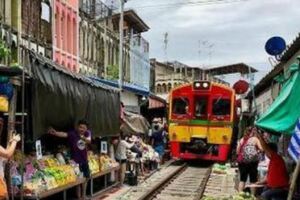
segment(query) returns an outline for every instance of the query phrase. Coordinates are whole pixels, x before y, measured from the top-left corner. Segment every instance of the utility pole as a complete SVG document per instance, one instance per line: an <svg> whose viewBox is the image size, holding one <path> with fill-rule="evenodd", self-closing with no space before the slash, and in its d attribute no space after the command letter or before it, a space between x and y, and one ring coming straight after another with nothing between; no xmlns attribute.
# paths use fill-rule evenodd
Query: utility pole
<svg viewBox="0 0 300 200"><path fill-rule="evenodd" d="M107 37L107 25L108 21L106 17L105 21L104 32L104 78L107 79L107 74L108 58L108 52Z"/></svg>
<svg viewBox="0 0 300 200"><path fill-rule="evenodd" d="M123 79L123 43L124 37L123 33L124 19L124 2L125 4L126 0L119 0L120 4L120 13L119 30L119 88L122 89Z"/></svg>

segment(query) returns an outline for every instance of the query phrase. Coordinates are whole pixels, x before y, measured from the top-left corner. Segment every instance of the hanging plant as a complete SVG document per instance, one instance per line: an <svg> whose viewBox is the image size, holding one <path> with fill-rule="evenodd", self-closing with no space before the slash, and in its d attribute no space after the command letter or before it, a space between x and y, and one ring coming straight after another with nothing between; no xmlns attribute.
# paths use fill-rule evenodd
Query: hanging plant
<svg viewBox="0 0 300 200"><path fill-rule="evenodd" d="M3 41L4 40L0 40L0 58L1 60L8 57L8 55L9 57L11 53L10 49L7 48Z"/></svg>

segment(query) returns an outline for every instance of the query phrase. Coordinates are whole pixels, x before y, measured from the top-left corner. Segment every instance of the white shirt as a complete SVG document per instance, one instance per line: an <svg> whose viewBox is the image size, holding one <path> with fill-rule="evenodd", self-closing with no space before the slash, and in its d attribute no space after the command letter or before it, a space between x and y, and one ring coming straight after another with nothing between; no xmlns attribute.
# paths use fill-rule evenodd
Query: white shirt
<svg viewBox="0 0 300 200"><path fill-rule="evenodd" d="M121 140L118 145L117 148L115 155L115 158L118 160L123 160L127 159L126 152L126 150L132 147L132 145L128 143L124 140Z"/></svg>

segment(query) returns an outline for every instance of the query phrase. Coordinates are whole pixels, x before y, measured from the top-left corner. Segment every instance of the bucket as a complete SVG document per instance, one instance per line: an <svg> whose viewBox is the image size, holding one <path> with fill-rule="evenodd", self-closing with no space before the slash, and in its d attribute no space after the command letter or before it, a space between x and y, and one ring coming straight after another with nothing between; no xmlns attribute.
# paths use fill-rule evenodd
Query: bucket
<svg viewBox="0 0 300 200"><path fill-rule="evenodd" d="M138 183L137 175L132 172L131 172L127 174L127 181L130 186L136 186Z"/></svg>

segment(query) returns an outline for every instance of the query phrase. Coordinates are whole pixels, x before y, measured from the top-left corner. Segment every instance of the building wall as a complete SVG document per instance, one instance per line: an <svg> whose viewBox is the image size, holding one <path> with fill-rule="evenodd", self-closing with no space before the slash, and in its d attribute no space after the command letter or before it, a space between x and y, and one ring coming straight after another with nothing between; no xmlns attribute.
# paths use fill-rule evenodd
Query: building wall
<svg viewBox="0 0 300 200"><path fill-rule="evenodd" d="M131 92L125 91L124 90L121 94L121 100L124 104L126 112L127 111L128 111L136 113L140 113L139 99L138 96Z"/></svg>
<svg viewBox="0 0 300 200"><path fill-rule="evenodd" d="M78 13L78 0L54 0L53 12L54 18L53 28L54 32L53 37L53 59L56 63L61 65L65 67L74 72L78 72L78 59L79 61L78 52L78 34L79 30Z"/></svg>
<svg viewBox="0 0 300 200"><path fill-rule="evenodd" d="M272 95L272 91L271 88L269 88L258 96L256 98L257 111L258 115L260 115L266 111L272 103L273 101ZM251 105L254 106L254 104Z"/></svg>
<svg viewBox="0 0 300 200"><path fill-rule="evenodd" d="M130 45L130 82L136 84L145 88L149 90L150 86L150 70L149 49L149 44L145 39L138 35L135 35L135 36L131 38Z"/></svg>
<svg viewBox="0 0 300 200"><path fill-rule="evenodd" d="M82 14L80 14L79 33L79 51L80 59L79 72L83 74L94 75L100 77L104 77L104 66L106 65L107 68L119 65L119 41L118 36L114 33L108 27L105 34L105 24L101 23L93 23ZM129 46L125 44L123 51L124 60L123 61L124 73L125 81L129 82L129 72L125 69L129 69L130 61L130 53ZM107 61L105 61L105 57L107 57ZM104 46L106 41L106 47Z"/></svg>
<svg viewBox="0 0 300 200"><path fill-rule="evenodd" d="M278 96L280 92L281 88L281 84L275 81L273 81L273 82L269 87L265 89L265 91L261 93L256 96L256 101L258 113L260 114L264 113L267 109ZM284 64L284 74L287 79L290 75L288 70L291 64L297 62L297 58L300 54L300 51L298 51L293 57ZM254 108L254 104L252 102L252 108Z"/></svg>
<svg viewBox="0 0 300 200"><path fill-rule="evenodd" d="M22 0L22 10L21 14L22 18L22 45L34 51L38 52L42 55L52 60L52 6L50 0L39 1L41 0Z"/></svg>

